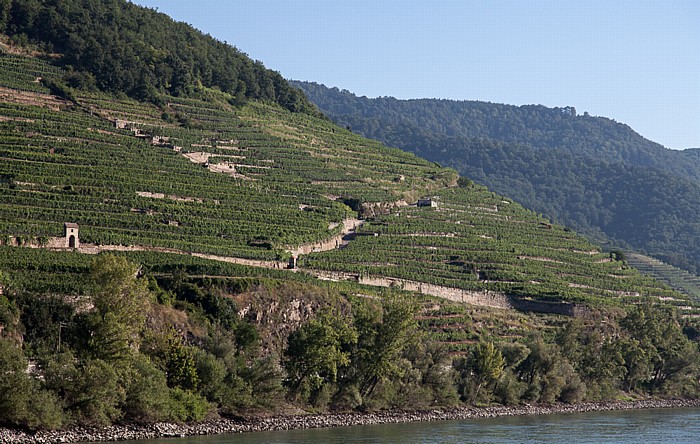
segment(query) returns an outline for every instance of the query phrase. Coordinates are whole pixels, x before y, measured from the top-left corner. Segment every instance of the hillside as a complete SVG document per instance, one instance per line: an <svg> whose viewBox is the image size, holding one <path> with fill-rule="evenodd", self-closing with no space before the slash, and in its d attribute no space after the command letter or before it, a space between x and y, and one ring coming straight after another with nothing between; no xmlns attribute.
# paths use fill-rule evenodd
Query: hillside
<svg viewBox="0 0 700 444"><path fill-rule="evenodd" d="M35 59L6 55L0 59L11 82L19 82L13 67L28 71L27 86L38 92L6 90L2 127L6 140L3 150L2 229L7 244L55 247L61 242L64 222L79 224L79 252L134 250L191 254L283 269L292 255L322 249L323 242L342 234L344 220L360 217L373 219L358 228L355 242L333 252L312 254L298 265L321 270L358 271L363 274L411 279L471 290L495 290L524 297L584 301L588 298L580 283L552 275L552 285L546 283L544 270L528 257L602 269L595 274L606 277L611 271L597 248L513 203L465 180L457 187L455 173L395 149L386 148L312 116L296 114L266 105L252 103L236 111L218 92L210 91L212 100L180 99L168 95L163 109L128 99L115 100L99 94L75 92L74 103L51 96L32 80L53 68ZM407 243L406 257L396 266L376 255L381 245L395 249ZM434 196L437 210L407 206L426 194ZM370 248L372 261L347 258L356 249ZM596 287L598 292L620 287L619 279L607 278ZM544 284L527 290L514 290L534 279ZM168 115L178 114L185 123L168 121ZM437 267L429 272L419 264L426 261Z"/></svg>
<svg viewBox="0 0 700 444"><path fill-rule="evenodd" d="M138 99L158 102L160 92L182 97L190 96L197 85L218 89L231 95L229 101L233 104L241 104L250 99L274 102L289 110L314 114L316 109L295 89L290 87L279 73L266 69L261 62L254 61L235 48L200 32L185 23L176 22L164 14L122 0L39 0L23 1L5 0L0 3L0 33L6 34L13 43L25 46L31 44L69 69L63 80L72 87L125 94Z"/></svg>
<svg viewBox="0 0 700 444"><path fill-rule="evenodd" d="M700 165L696 150L673 151L645 139L627 126L605 118L577 114L573 108L548 108L541 106L513 106L479 102L439 100L399 100L388 98L369 99L313 83L295 82L338 125L346 126L363 135L457 169L460 173L549 217L601 241L610 240L614 245L634 248L696 273L700 258L699 227Z"/></svg>
<svg viewBox="0 0 700 444"><path fill-rule="evenodd" d="M352 133L311 112L298 112L270 99L238 101L234 93L193 81L186 96L157 88L155 100L69 85L73 72L62 63L63 56L7 42L0 57L0 372L0 425L30 429L105 425L116 422L201 421L207 418L307 411L365 411L465 405L571 402L641 396L697 396L697 303L629 267L619 253L606 253L577 234L439 165ZM39 17L63 2L36 2ZM133 5L107 0L98 3L129 12ZM96 10L85 9L91 23L101 17Z"/></svg>

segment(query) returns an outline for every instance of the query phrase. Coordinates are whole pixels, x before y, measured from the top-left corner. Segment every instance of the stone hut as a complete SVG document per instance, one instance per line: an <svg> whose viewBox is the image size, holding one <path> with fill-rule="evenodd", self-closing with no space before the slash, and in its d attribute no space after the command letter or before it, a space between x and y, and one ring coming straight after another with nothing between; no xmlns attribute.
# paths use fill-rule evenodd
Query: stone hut
<svg viewBox="0 0 700 444"><path fill-rule="evenodd" d="M78 224L74 223L66 222L64 225L64 234L66 242L66 248L79 248L80 244L79 237L79 228Z"/></svg>
<svg viewBox="0 0 700 444"><path fill-rule="evenodd" d="M436 208L438 206L436 201L434 199L430 198L421 198L423 199L419 199L417 203L417 207L434 207Z"/></svg>

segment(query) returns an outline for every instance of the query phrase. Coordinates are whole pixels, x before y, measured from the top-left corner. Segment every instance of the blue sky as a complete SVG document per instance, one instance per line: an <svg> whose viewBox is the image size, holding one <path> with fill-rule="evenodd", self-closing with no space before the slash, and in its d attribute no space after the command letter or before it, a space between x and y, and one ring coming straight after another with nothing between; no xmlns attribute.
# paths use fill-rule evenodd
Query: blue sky
<svg viewBox="0 0 700 444"><path fill-rule="evenodd" d="M437 98L486 101L519 105L574 106L578 112L609 117L627 124L646 137L672 149L700 147L700 0L572 1L528 0L352 0L133 0L138 4L154 8L232 45L290 79L314 81L370 97L389 96L400 98Z"/></svg>

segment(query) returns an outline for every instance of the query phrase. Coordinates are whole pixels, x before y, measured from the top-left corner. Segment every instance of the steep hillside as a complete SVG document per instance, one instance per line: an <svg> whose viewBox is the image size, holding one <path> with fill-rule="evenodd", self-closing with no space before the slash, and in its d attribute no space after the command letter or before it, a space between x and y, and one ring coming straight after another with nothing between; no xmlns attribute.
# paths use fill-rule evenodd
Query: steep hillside
<svg viewBox="0 0 700 444"><path fill-rule="evenodd" d="M629 295L661 293L636 289L640 283L610 276L619 266L608 267L606 254L510 201L464 182L456 187L456 174L396 149L389 149L311 116L291 113L276 107L252 103L238 110L227 104L225 93L203 90L212 100L185 99L166 96L164 108L75 90L71 102L54 97L31 80L54 68L36 59L5 55L1 59L8 82L20 82L13 69L29 71L26 91L6 89L1 126L6 141L3 147L2 229L6 244L65 248L64 223L79 224L79 252L135 250L191 254L243 264L285 269L291 256L331 249L299 261L301 269L358 272L365 276L400 278L472 291L497 291L505 295L583 302L629 288ZM423 196L432 196L437 209L409 206ZM557 263L554 275L538 264L544 262ZM357 238L346 246L338 239L344 235ZM570 262L572 270L564 271L561 264ZM358 217L373 218L364 226ZM582 275L582 280L570 279L573 273ZM594 276L602 281L590 286Z"/></svg>
<svg viewBox="0 0 700 444"><path fill-rule="evenodd" d="M0 370L0 425L36 429L79 425L102 426L117 422L200 421L214 417L297 412L427 408L478 404L596 400L652 394L698 396L697 303L628 267L619 253L605 253L578 235L439 165L359 136L311 113L293 112L281 102L250 100L243 104L234 93L192 80L185 97L160 88L147 100L70 86L64 58L10 45L0 57ZM72 3L44 1L37 17ZM115 11L132 11L124 2L103 1ZM97 10L85 8L89 23L102 17Z"/></svg>
<svg viewBox="0 0 700 444"><path fill-rule="evenodd" d="M626 126L608 119L577 114L573 108L546 108L542 106L511 106L480 102L462 102L443 100L415 100L403 101L390 98L369 99L312 83L296 82L328 116L340 125L349 127L361 134L455 168L462 174L537 211L600 240L611 239L614 244L636 248L693 272L697 271L700 255L699 235L700 160L695 150L673 151L645 139Z"/></svg>
<svg viewBox="0 0 700 444"><path fill-rule="evenodd" d="M350 199L363 203L407 200L416 188L425 190L445 185L454 179L454 174L399 150L386 148L337 129L327 122L255 103L236 113L226 100L226 94L210 91L213 101L167 97L167 104L161 108L124 99L118 100L94 93L80 94L71 102L48 95L49 90L33 81L53 68L41 62L7 55L0 57L5 80L0 85L26 87L26 91L5 90L3 108L3 200L2 232L28 241L32 236L48 244L48 238L62 235L63 222L78 222L84 249L89 244L137 245L270 260L286 258L285 250L305 243L329 238L341 231L340 221L351 214L347 206L335 200ZM298 137L285 128L292 124L313 129ZM14 69L27 71L26 84L21 86ZM298 143L305 138L317 138L316 143ZM406 181L394 181L403 173Z"/></svg>

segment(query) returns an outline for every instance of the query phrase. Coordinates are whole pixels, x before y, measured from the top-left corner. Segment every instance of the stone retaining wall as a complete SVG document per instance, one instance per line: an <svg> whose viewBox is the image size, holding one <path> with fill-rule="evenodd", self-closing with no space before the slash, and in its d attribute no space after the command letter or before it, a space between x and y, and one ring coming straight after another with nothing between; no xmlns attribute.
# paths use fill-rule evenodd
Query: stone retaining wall
<svg viewBox="0 0 700 444"><path fill-rule="evenodd" d="M474 305L505 309L514 309L525 312L533 312L555 314L577 317L584 316L589 310L584 306L564 302L528 300L508 296L503 293L492 291L471 291L441 286L396 278L390 278L366 276L356 273L310 270L303 270L321 279L338 281L343 280L348 280L371 286L392 287L438 297L452 301L466 303Z"/></svg>

